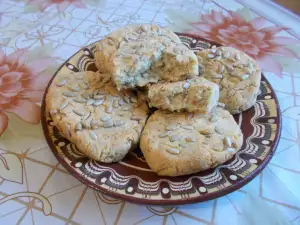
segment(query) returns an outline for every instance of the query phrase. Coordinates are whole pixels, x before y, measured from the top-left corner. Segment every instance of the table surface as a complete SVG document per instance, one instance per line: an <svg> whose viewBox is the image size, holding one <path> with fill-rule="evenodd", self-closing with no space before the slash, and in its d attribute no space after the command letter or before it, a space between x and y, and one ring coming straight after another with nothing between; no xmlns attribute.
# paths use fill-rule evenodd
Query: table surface
<svg viewBox="0 0 300 225"><path fill-rule="evenodd" d="M299 17L268 1L222 0L118 0L111 1L90 0L0 0L0 224L7 225L23 224L28 225L85 224L89 225L110 224L165 224L169 225L184 224L265 224L300 224L300 90L300 34ZM82 47L102 38L108 33L125 25L136 23L154 23L169 27L175 31L195 34L214 41L240 49L251 55L257 60L274 89L278 97L282 114L283 130L276 153L266 169L251 182L239 190L220 198L202 203L176 207L159 207L141 206L115 199L93 190L82 184L67 172L57 161L50 150L44 138L40 122L40 102L46 85L56 69L68 58Z"/></svg>

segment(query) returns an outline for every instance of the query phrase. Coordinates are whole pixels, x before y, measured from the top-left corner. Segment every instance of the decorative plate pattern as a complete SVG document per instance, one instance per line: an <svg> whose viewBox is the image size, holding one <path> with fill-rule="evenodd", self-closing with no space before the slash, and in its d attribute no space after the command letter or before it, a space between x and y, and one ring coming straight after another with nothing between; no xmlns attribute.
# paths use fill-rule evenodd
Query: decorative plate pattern
<svg viewBox="0 0 300 225"><path fill-rule="evenodd" d="M49 145L56 157L63 166L80 181L93 188L113 196L137 203L159 205L171 205L184 204L204 201L216 198L231 192L241 187L253 179L267 164L275 152L281 128L281 121L279 107L275 94L270 85L263 76L261 83L260 93L257 101L254 107L234 117L239 124L244 134L244 143L241 150L229 161L212 169L187 176L173 177L161 177L152 172L146 163L140 150L137 149L127 155L121 162L112 164L104 164L90 159L81 154L76 147L61 135L53 123L51 118L45 107L45 101L43 101L42 112L42 122L45 135ZM91 44L78 52L63 64L56 74L73 71L74 72L91 70L95 71L94 56L95 44ZM214 43L193 36L182 34L178 34L182 41L190 48L195 51L211 47Z"/></svg>

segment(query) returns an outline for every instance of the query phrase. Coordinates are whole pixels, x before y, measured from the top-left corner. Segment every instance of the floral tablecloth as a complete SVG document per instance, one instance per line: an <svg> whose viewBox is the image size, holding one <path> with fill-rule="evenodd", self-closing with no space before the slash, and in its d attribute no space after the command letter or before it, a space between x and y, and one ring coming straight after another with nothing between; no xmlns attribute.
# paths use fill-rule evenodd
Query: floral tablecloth
<svg viewBox="0 0 300 225"><path fill-rule="evenodd" d="M115 0L111 1L95 0L0 0L0 225L24 224L28 225L85 224L89 225L110 224L166 224L170 225L183 224L265 224L300 224L300 53L300 29L298 17L268 1L220 0ZM249 184L239 190L220 198L202 203L176 207L141 206L115 199L86 187L68 173L57 161L48 147L43 135L40 122L40 102L46 85L58 66L82 47L102 38L108 33L127 24L154 23L169 27L176 31L198 35L216 42L243 50L258 61L266 76L274 88L278 98L282 114L283 128L277 151L267 168Z"/></svg>

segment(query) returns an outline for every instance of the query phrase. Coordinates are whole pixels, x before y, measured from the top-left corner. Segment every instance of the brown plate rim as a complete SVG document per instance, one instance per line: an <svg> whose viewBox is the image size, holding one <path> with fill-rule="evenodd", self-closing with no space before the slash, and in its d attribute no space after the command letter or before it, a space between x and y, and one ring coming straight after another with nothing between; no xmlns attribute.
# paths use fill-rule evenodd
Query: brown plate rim
<svg viewBox="0 0 300 225"><path fill-rule="evenodd" d="M67 62L85 47L83 47L66 60L57 70L49 82L45 90L42 101L41 110L41 120L43 132L47 142L52 152L56 158L63 167L72 175L82 183L94 189L110 196L131 202L136 204L149 205L172 205L170 206L189 204L202 202L215 199L221 197L230 193L242 187L247 184L257 176L264 169L271 159L276 151L279 141L282 129L282 122L280 108L278 99L274 90L270 83L262 73L264 79L274 96L278 118L278 126L274 140L269 148L273 150L263 161L256 169L247 176L236 183L226 187L218 191L210 193L189 199L174 200L170 199L155 200L135 198L134 196L129 196L110 191L97 185L74 172L71 166L61 158L57 152L52 150L52 149L56 148L53 143L48 132L47 126L48 127L45 115L46 105L45 101L48 90L53 80L57 74L65 64ZM177 34L195 38L196 39L204 41L208 41L209 43L219 45L219 44L214 42L195 35L186 34L182 33L175 33ZM97 42L97 41L88 45L88 46L93 44Z"/></svg>

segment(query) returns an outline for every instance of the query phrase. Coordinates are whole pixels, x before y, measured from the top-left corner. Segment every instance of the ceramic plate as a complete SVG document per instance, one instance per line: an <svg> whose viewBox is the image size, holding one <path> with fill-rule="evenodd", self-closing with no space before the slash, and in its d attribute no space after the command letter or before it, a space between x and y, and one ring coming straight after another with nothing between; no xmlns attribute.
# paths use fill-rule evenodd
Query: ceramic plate
<svg viewBox="0 0 300 225"><path fill-rule="evenodd" d="M258 99L254 107L247 111L235 116L236 121L240 125L244 135L244 143L240 151L229 161L213 169L186 176L174 177L161 177L152 172L146 163L140 150L137 149L130 153L120 163L105 164L89 159L79 152L73 144L60 135L45 107L45 100L43 101L42 114L42 121L45 136L51 149L60 163L74 176L83 183L95 189L115 197L141 204L164 205L171 205L184 204L204 201L216 198L231 192L241 187L253 179L267 164L275 152L281 129L281 123L279 107L275 94L270 85L264 77L262 77L260 92ZM94 59L95 44L91 44L74 55L66 62L61 67L55 74L81 71L96 70ZM202 49L210 48L214 43L195 37L182 34L178 34L184 44L193 50L198 51Z"/></svg>

